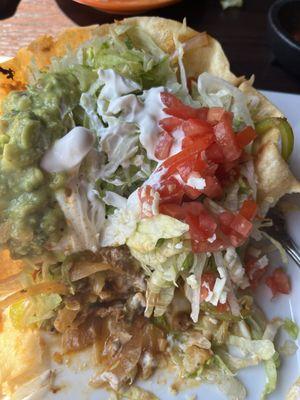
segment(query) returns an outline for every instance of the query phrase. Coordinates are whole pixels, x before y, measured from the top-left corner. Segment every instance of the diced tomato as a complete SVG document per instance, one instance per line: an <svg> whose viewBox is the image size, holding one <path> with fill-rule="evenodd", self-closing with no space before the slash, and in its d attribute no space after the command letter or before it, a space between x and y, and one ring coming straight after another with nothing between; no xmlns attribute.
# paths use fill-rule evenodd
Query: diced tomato
<svg viewBox="0 0 300 400"><path fill-rule="evenodd" d="M250 222L240 214L236 214L238 215L235 215L230 225L230 228L234 230L236 232L240 234L243 238L247 238L249 235L251 231L253 226L251 222Z"/></svg>
<svg viewBox="0 0 300 400"><path fill-rule="evenodd" d="M202 107L197 109L197 118L198 118L205 121L207 120L207 116L209 108L207 107Z"/></svg>
<svg viewBox="0 0 300 400"><path fill-rule="evenodd" d="M192 243L192 251L195 253L214 252L223 250L226 246L225 242L221 239L220 238L216 238L216 240L211 243L206 240L204 241L199 241L193 240Z"/></svg>
<svg viewBox="0 0 300 400"><path fill-rule="evenodd" d="M195 118L206 119L207 113L208 108L199 108L197 109L189 106L180 101L177 97L170 93L166 92L161 92L161 99L163 103L166 107L164 110L167 114L186 120L191 118Z"/></svg>
<svg viewBox="0 0 300 400"><path fill-rule="evenodd" d="M257 265L258 258L252 257L254 256L247 255L245 261L245 270L247 275L249 279L250 284L253 289L256 289L261 281L266 271L267 267L268 266L266 266L262 268L258 268Z"/></svg>
<svg viewBox="0 0 300 400"><path fill-rule="evenodd" d="M184 188L185 195L190 199L193 200L197 199L202 193L201 190L199 190L187 185L185 185Z"/></svg>
<svg viewBox="0 0 300 400"><path fill-rule="evenodd" d="M206 239L210 238L214 235L217 228L217 224L214 218L207 212L202 212L199 217L199 227L203 233Z"/></svg>
<svg viewBox="0 0 300 400"><path fill-rule="evenodd" d="M153 216L152 205L153 207L154 199L154 192L151 186L147 185L143 186L138 189L138 196L140 201L141 207L141 217L144 218L149 218Z"/></svg>
<svg viewBox="0 0 300 400"><path fill-rule="evenodd" d="M236 140L235 135L232 128L232 117L227 113L222 116L220 121L214 127L214 131L217 143L221 146L224 156L227 161L232 161L237 160L240 156L242 152L238 146Z"/></svg>
<svg viewBox="0 0 300 400"><path fill-rule="evenodd" d="M206 238L202 230L200 229L199 224L199 217L198 215L194 215L189 213L189 214L186 215L185 220L186 222L189 226L189 230L192 241L193 242L194 241L198 242L199 241L206 241Z"/></svg>
<svg viewBox="0 0 300 400"><path fill-rule="evenodd" d="M231 228L230 226L234 218L234 215L231 213L227 211L225 211L219 214L220 225L221 229L224 234L229 235L231 232Z"/></svg>
<svg viewBox="0 0 300 400"><path fill-rule="evenodd" d="M243 237L236 232L232 231L228 236L230 242L232 246L236 248L241 246L245 241L245 239L247 238Z"/></svg>
<svg viewBox="0 0 300 400"><path fill-rule="evenodd" d="M251 126L248 126L236 134L236 141L239 147L242 148L243 148L256 139L257 135L255 131Z"/></svg>
<svg viewBox="0 0 300 400"><path fill-rule="evenodd" d="M184 137L182 141L182 149L185 149L190 147L193 146L194 142L194 138L191 136L186 136L188 137Z"/></svg>
<svg viewBox="0 0 300 400"><path fill-rule="evenodd" d="M164 214L177 219L182 220L185 218L185 210L180 205L171 203L163 203L165 204L160 204L159 209L160 213Z"/></svg>
<svg viewBox="0 0 300 400"><path fill-rule="evenodd" d="M238 159L237 161L231 162L226 162L222 164L219 164L216 172L216 176L222 185L222 186L226 186L232 182L236 181L238 179L239 175L239 170Z"/></svg>
<svg viewBox="0 0 300 400"><path fill-rule="evenodd" d="M170 93L166 92L162 92L161 95L161 99L163 103L166 107L164 110L167 114L174 116L178 118L181 118L186 120L190 118L197 118L197 109L194 108L184 104L184 103L180 101L177 97Z"/></svg>
<svg viewBox="0 0 300 400"><path fill-rule="evenodd" d="M207 148L205 152L207 159L215 163L220 164L224 162L225 160L225 158L223 152L221 148L217 143L213 143Z"/></svg>
<svg viewBox="0 0 300 400"><path fill-rule="evenodd" d="M203 273L201 279L200 298L201 301L205 301L207 298L209 294L209 292L213 290L216 279L216 275L214 273L210 272L205 272L207 273Z"/></svg>
<svg viewBox="0 0 300 400"><path fill-rule="evenodd" d="M160 195L160 204L167 203L171 203L180 204L182 200L184 194L184 190L183 186L179 183L177 179L172 176L168 178L161 182L160 186L157 190Z"/></svg>
<svg viewBox="0 0 300 400"><path fill-rule="evenodd" d="M160 120L159 124L162 129L171 134L172 133L173 133L176 129L181 128L183 122L182 119L181 119L174 117L168 117L161 120Z"/></svg>
<svg viewBox="0 0 300 400"><path fill-rule="evenodd" d="M227 111L223 108L219 107L212 107L208 109L207 117L207 121L211 124L215 124L218 123L226 112Z"/></svg>
<svg viewBox="0 0 300 400"><path fill-rule="evenodd" d="M266 285L271 289L273 296L275 296L280 293L281 294L289 294L291 290L291 287L289 278L282 268L276 268L271 276L267 277L266 281Z"/></svg>
<svg viewBox="0 0 300 400"><path fill-rule="evenodd" d="M185 121L184 121L182 125L183 132L184 132L186 136L202 136L208 133L213 134L213 129L211 125L210 124L203 120L197 119L189 119Z"/></svg>
<svg viewBox="0 0 300 400"><path fill-rule="evenodd" d="M227 302L223 303L218 302L217 306L216 307L217 312L222 313L226 312L230 310L230 308Z"/></svg>
<svg viewBox="0 0 300 400"><path fill-rule="evenodd" d="M186 160L180 164L176 165L176 169L179 174L184 182L188 182L187 181L192 172L195 171L196 167L196 161L197 163L197 171L201 171L205 169L206 165L204 162L200 163L201 159L198 163L196 156L194 156L189 159Z"/></svg>
<svg viewBox="0 0 300 400"><path fill-rule="evenodd" d="M186 148L188 149L185 149L180 152L173 155L168 158L162 163L160 168L164 168L167 170L165 176L169 176L176 172L177 168L177 166L190 161L195 162L196 159L198 154L198 150L193 150L192 152L190 148Z"/></svg>
<svg viewBox="0 0 300 400"><path fill-rule="evenodd" d="M244 201L239 213L241 215L245 218L250 221L254 218L257 212L257 205L255 201L250 199L248 199Z"/></svg>
<svg viewBox="0 0 300 400"><path fill-rule="evenodd" d="M207 175L205 178L206 185L204 189L202 189L202 193L206 195L208 197L212 199L217 199L221 198L223 194L223 190L218 180L215 176L211 176Z"/></svg>
<svg viewBox="0 0 300 400"><path fill-rule="evenodd" d="M209 166L201 157L200 151L194 148L187 148L176 154L168 158L161 164L161 168L166 168L166 172L164 173L164 177L168 177L173 175L174 173L178 172L183 180L186 182L189 176L192 172L205 173L209 173Z"/></svg>
<svg viewBox="0 0 300 400"><path fill-rule="evenodd" d="M214 141L214 135L209 133L202 136L198 135L185 137L182 142L182 148L184 149L189 148L201 151L206 150Z"/></svg>
<svg viewBox="0 0 300 400"><path fill-rule="evenodd" d="M172 145L174 141L173 137L168 133L164 131L165 132L161 132L155 149L155 155L158 160L162 160L166 159L169 155Z"/></svg>
<svg viewBox="0 0 300 400"><path fill-rule="evenodd" d="M194 252L218 251L223 244L216 238L211 244L207 239L211 238L215 234L217 227L217 223L213 216L207 211L201 203L192 202L190 203L184 203L183 208L185 208L187 214L185 218L185 222L189 225L189 231L191 236L192 242L192 248Z"/></svg>
<svg viewBox="0 0 300 400"><path fill-rule="evenodd" d="M199 216L205 209L202 203L195 201L191 201L193 202L186 202L182 203L182 208L184 211L186 216L188 214Z"/></svg>

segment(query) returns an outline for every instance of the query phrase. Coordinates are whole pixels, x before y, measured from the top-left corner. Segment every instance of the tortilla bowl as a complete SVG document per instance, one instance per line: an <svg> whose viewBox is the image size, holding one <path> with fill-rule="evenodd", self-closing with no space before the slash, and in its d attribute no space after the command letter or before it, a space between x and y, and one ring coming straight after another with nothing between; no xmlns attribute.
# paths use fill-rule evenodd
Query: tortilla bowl
<svg viewBox="0 0 300 400"><path fill-rule="evenodd" d="M25 48L20 49L13 59L0 64L0 102L12 91L24 89L30 82L32 61L40 70L46 70L53 57L61 57L70 49L75 50L83 43L96 36L104 36L109 32L111 25L107 24L101 26L79 27L65 30L55 38L46 35L37 39ZM300 184L290 171L279 150L279 130L273 127L256 141L255 164L258 186L258 198L260 203L266 210L277 202L286 193L300 192ZM230 66L219 42L207 34L205 42L201 41L185 52L184 59L187 75L191 77L195 77L204 72L208 72L227 81L246 93L252 93L260 98L259 110L255 118L283 117L282 113L262 95L253 88L252 79L248 80L244 77L236 77L230 70ZM15 347L16 342L20 340L18 333L8 334L12 329L9 323L4 323L0 338L5 345L6 350L13 349L19 355L8 364L0 364L0 374L3 378L2 383L6 389L14 390L17 384L10 387L11 381L24 384L24 376L30 379L48 369L48 361L41 356L41 343L37 337L38 331L28 330L22 340L27 345ZM155 17L137 17L117 21L113 25L131 24L142 27L163 51L171 55L175 52L174 36L182 42L199 37L198 32L179 22ZM19 272L20 268L5 253L2 257L3 262L0 268L0 275L6 279ZM33 345L38 354L38 361L33 365L29 352ZM17 364L21 359L23 367L18 374ZM1 274L1 270L5 269L5 273ZM32 372L26 374L27 369Z"/></svg>

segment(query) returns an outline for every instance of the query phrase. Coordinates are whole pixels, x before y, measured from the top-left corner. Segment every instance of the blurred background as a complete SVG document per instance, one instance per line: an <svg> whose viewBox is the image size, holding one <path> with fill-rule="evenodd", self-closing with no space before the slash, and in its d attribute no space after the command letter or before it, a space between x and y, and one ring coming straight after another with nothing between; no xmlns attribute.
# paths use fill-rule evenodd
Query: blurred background
<svg viewBox="0 0 300 400"><path fill-rule="evenodd" d="M206 31L220 41L230 61L233 72L238 75L245 75L249 77L254 73L256 87L276 91L295 93L300 93L300 76L297 77L297 68L295 62L297 54L286 55L285 51L289 46L300 55L300 24L300 13L298 18L293 10L288 12L294 21L287 21L287 26L296 26L295 31L291 35L288 31L288 39L284 38L283 52L275 57L273 50L280 47L276 40L272 42L274 32L268 33L268 14L270 7L274 5L274 0L223 0L223 8L220 0L183 0L173 5L145 12L137 11L137 15L156 15L181 21L186 17L188 26L200 31ZM0 0L0 56L13 56L19 47L22 47L41 34L56 34L63 29L70 26L79 25L101 24L123 18L125 15L109 14L71 0ZM159 0L130 0L129 2L141 5L144 1L152 6ZM293 72L286 66L281 66L289 56L293 65ZM110 3L127 4L127 0L105 0L106 5ZM282 3L293 2L300 5L300 0L276 0ZM99 5L104 0L88 0L93 1ZM231 4L241 5L222 9ZM277 32L279 38L283 33ZM273 49L269 43L273 43Z"/></svg>

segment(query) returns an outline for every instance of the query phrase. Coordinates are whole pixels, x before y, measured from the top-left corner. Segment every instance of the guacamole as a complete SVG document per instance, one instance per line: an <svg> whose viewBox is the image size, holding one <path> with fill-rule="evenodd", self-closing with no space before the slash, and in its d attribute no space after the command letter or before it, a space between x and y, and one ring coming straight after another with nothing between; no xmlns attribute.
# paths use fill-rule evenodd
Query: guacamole
<svg viewBox="0 0 300 400"><path fill-rule="evenodd" d="M0 243L9 247L12 257L18 258L26 256L37 256L45 252L50 243L57 242L63 233L65 226L65 219L55 200L54 191L64 184L66 178L61 174L48 174L40 168L40 160L45 152L55 140L60 138L76 125L73 111L78 107L80 95L79 83L76 77L69 73L43 73L34 85L28 87L27 91L11 92L2 105L3 113L0 119Z"/></svg>

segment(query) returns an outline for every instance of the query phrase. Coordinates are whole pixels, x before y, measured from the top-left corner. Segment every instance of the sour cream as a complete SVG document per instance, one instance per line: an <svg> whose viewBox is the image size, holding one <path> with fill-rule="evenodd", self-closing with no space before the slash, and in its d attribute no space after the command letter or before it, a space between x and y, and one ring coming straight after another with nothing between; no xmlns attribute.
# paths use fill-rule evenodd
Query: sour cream
<svg viewBox="0 0 300 400"><path fill-rule="evenodd" d="M46 171L52 173L57 173L67 171L72 169L79 165L92 148L95 140L94 134L89 130L83 127L75 127L64 136L58 140L47 150L42 159L40 165Z"/></svg>

